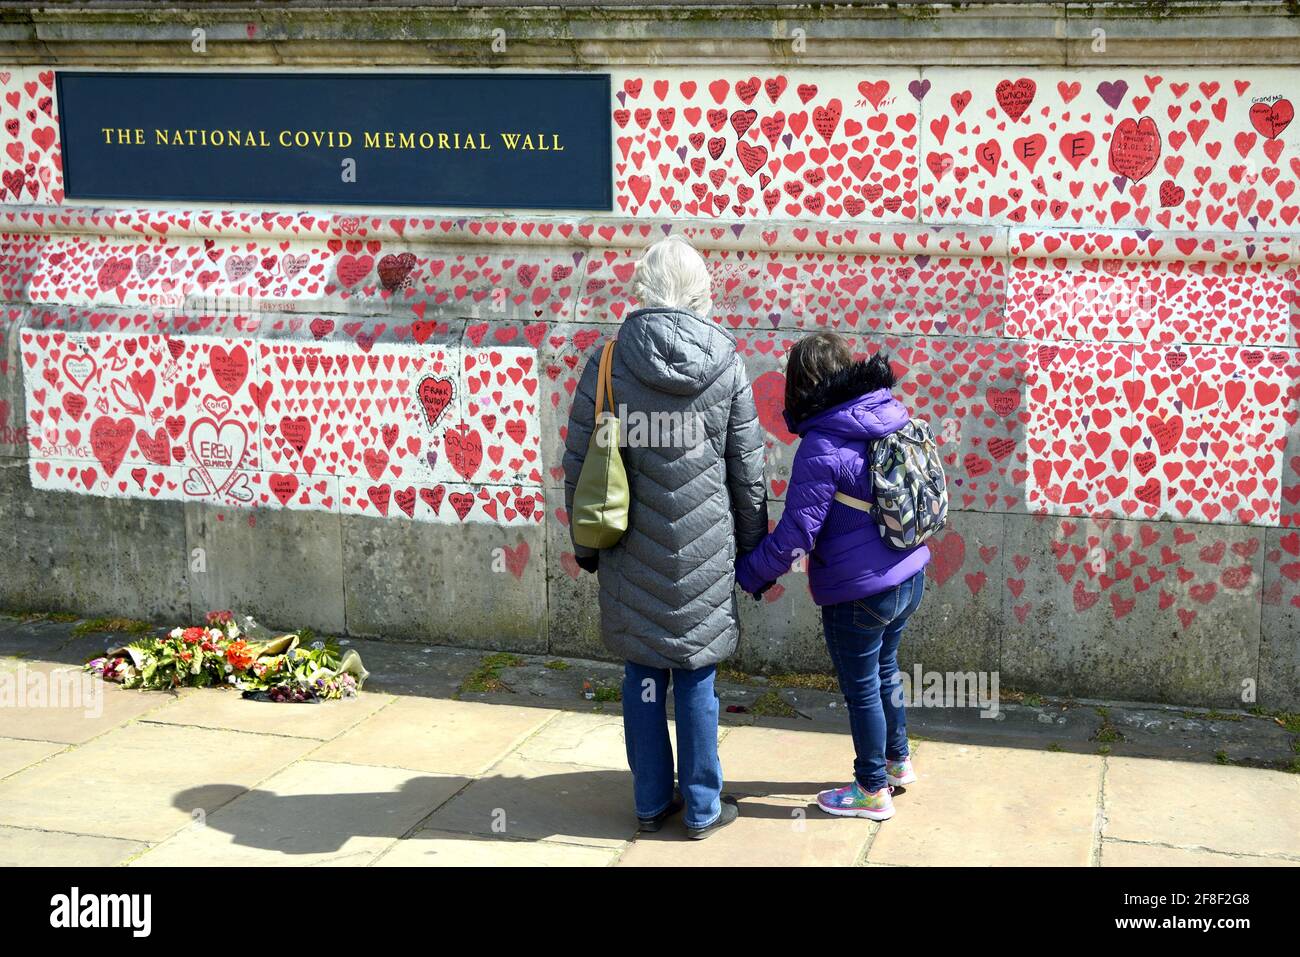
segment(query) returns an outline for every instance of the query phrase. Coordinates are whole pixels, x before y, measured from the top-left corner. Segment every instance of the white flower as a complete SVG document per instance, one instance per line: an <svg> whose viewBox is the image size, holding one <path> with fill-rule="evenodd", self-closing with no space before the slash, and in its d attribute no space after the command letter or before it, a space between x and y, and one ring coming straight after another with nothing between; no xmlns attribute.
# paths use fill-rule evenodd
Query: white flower
<svg viewBox="0 0 1300 957"><path fill-rule="evenodd" d="M178 627L169 632L169 637L173 639L177 639L181 637L183 630L179 627Z"/></svg>

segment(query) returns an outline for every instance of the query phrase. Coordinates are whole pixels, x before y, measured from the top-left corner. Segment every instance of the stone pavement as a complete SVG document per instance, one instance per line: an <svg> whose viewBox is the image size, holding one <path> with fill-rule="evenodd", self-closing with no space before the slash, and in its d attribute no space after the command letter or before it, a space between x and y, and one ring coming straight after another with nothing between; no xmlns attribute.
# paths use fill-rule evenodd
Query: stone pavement
<svg viewBox="0 0 1300 957"><path fill-rule="evenodd" d="M937 741L922 734L913 746L921 781L897 794L898 815L886 824L826 817L811 802L816 791L847 779L852 744L841 727L814 720L733 715L720 730L720 750L729 788L741 798L741 821L703 843L685 841L679 820L655 835L637 836L617 704L549 693L592 675L599 689L610 689L617 669L595 662L509 659L491 691L479 692L486 652L367 644L362 653L375 675L359 699L315 705L264 705L218 690L191 690L172 695L94 684L101 696L55 706L29 699L0 706L0 865L585 865L589 866L738 865L1300 865L1300 775L1276 770L1122 754L1095 741L1086 749L968 732ZM52 688L52 676L76 674L77 661L105 644L103 635L79 639L0 624L0 681Z"/></svg>

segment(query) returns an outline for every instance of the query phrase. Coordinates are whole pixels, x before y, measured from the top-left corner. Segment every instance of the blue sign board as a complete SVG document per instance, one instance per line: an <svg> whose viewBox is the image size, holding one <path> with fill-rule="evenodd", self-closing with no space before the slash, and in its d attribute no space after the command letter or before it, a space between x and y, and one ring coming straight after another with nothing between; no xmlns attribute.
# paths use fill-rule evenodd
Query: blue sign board
<svg viewBox="0 0 1300 957"><path fill-rule="evenodd" d="M57 85L66 196L73 199L150 200L521 209L609 210L611 206L610 80L607 74L426 73L408 74L58 72Z"/></svg>

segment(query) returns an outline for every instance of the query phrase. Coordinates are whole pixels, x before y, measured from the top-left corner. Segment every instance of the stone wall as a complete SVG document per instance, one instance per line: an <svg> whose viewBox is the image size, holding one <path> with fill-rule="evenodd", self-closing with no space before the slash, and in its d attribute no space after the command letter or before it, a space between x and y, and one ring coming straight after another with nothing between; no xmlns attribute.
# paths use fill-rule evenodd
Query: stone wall
<svg viewBox="0 0 1300 957"><path fill-rule="evenodd" d="M1300 245L1300 126L1293 123L1295 24L1263 4L1179 20L1071 18L1054 5L939 14L920 5L891 15L873 7L808 21L813 53L801 61L783 40L799 19L698 10L691 19L621 20L601 34L585 10L562 22L591 36L580 49L539 33L498 65L559 69L566 48L579 66L611 73L614 210L588 217L492 212L90 206L63 196L53 70L144 60L144 66L185 65L189 31L210 16L212 65L275 61L329 64L371 42L378 62L438 62L421 43L457 23L492 24L493 11L407 13L400 30L376 14L352 45L321 37L357 12L246 13L183 14L30 12L6 25L11 67L0 68L0 331L0 542L0 605L183 619L223 606L252 609L269 622L334 632L598 656L594 581L578 572L568 545L558 461L571 393L584 360L632 306L626 285L640 249L674 231L703 249L715 275L715 320L736 333L768 433L768 489L778 516L796 443L780 424L783 355L805 330L845 332L861 352L887 348L903 375L902 396L941 436L955 512L935 546L927 599L904 649L927 669L1000 669L1004 686L1088 696L1239 706L1246 686L1269 708L1300 703ZM745 598L742 668L826 670L817 614L798 573L755 603ZM1180 51L1178 60L1070 56L1100 21L1122 49ZM700 63L687 52L744 34L762 56ZM882 67L874 47L846 40L871 27L903 53ZM1205 46L1213 31L1254 41Z"/></svg>

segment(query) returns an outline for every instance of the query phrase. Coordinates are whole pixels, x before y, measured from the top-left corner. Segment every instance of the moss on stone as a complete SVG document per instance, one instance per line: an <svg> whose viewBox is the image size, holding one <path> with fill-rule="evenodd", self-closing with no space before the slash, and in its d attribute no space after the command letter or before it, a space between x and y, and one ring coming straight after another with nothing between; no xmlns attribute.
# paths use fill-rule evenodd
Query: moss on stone
<svg viewBox="0 0 1300 957"><path fill-rule="evenodd" d="M783 699L777 691L769 690L756 698L748 709L750 713L762 717L797 717L797 711Z"/></svg>
<svg viewBox="0 0 1300 957"><path fill-rule="evenodd" d="M154 626L147 622L134 619L119 617L101 617L79 621L72 629L71 634L75 637L81 637L92 634L128 634L137 636L147 634L154 630Z"/></svg>
<svg viewBox="0 0 1300 957"><path fill-rule="evenodd" d="M525 662L520 656L503 652L486 656L479 664L477 668L466 676L460 685L459 693L489 693L504 692L513 693L513 689L501 679L501 672L508 667L514 668L521 667Z"/></svg>

